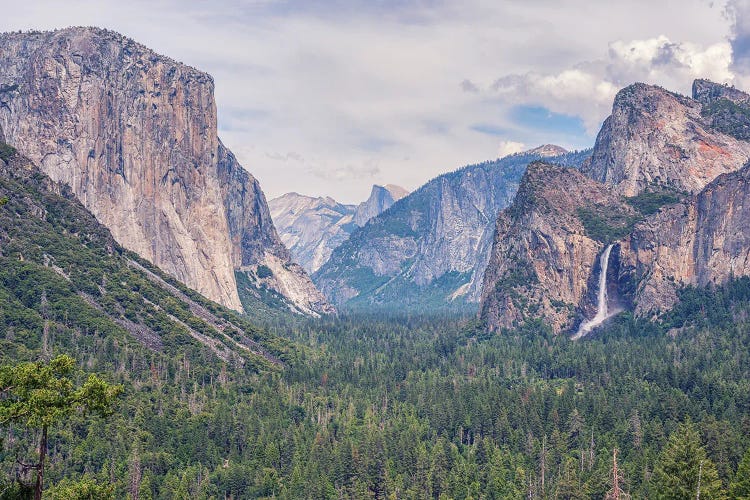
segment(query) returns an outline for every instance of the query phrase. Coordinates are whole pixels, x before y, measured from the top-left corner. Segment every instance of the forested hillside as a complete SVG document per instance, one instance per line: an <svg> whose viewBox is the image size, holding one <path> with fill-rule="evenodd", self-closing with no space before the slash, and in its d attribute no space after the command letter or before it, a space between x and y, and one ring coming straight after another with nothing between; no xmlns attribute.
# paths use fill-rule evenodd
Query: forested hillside
<svg viewBox="0 0 750 500"><path fill-rule="evenodd" d="M742 279L716 290L684 289L679 307L661 323L637 321L625 314L594 338L575 343L536 324L490 336L471 319L456 317L385 317L361 315L307 320L277 318L273 331L296 343L277 343L279 357L287 352L284 368L252 370L221 361L184 335L162 335L163 349L149 349L101 316L102 326L89 327L77 317L97 314L84 300L59 304L60 288L80 286L43 261L46 252L68 276L88 277L63 250L75 241L77 255L88 256L86 269L99 269L104 263L128 262L114 247L112 257L91 243L102 237L73 225L47 202L45 219L19 210L25 200L41 196L24 181L3 179L3 232L3 261L4 361L35 358L47 352L74 354L81 366L126 387L114 416L86 427L80 415L51 433L49 482L54 490L63 478L114 485L116 498L604 498L612 486L613 449L617 448L622 490L637 498L689 498L694 493L699 469L703 498L744 498L750 445L750 280ZM29 452L34 434L15 428L6 436L2 460L6 481L22 476L15 459ZM39 229L54 223L59 233L42 253L27 241L22 248L9 246L30 237L17 221L24 216ZM112 264L105 283L138 281L139 293L150 298L149 281L137 273L126 278L114 274L131 268ZM24 287L23 272L33 273L45 286ZM95 297L123 294L136 302L129 286ZM143 303L132 312L137 319L147 308ZM42 197L69 206L57 196Z"/></svg>

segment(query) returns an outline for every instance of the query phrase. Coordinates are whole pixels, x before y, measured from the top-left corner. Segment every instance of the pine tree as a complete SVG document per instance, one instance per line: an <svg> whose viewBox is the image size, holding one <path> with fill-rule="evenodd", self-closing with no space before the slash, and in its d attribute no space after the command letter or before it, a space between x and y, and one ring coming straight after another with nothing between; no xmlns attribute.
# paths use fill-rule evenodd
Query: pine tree
<svg viewBox="0 0 750 500"><path fill-rule="evenodd" d="M667 444L660 456L656 466L654 488L657 498L667 500L680 500L696 498L704 500L725 498L715 464L707 458L705 450L701 444L699 435L691 421L680 425L670 436Z"/></svg>
<svg viewBox="0 0 750 500"><path fill-rule="evenodd" d="M34 499L40 500L43 492L45 465L48 443L48 428L65 420L77 410L105 416L111 412L115 400L123 390L121 386L111 386L92 373L81 387L76 387L73 380L75 361L71 356L60 355L48 362L24 363L14 366L3 366L0 370L0 425L17 424L31 429L35 428L42 430L38 448L38 460L36 464L23 464L27 467L36 470L36 480L34 488Z"/></svg>
<svg viewBox="0 0 750 500"><path fill-rule="evenodd" d="M615 447L613 450L613 457L612 468L610 473L611 481L611 489L605 494L605 500L625 500L631 497L624 491L623 487L624 479L623 481L622 470L618 467L617 455L618 451Z"/></svg>
<svg viewBox="0 0 750 500"><path fill-rule="evenodd" d="M730 498L738 500L750 500L750 447L745 453L739 465L733 481L731 483L729 492Z"/></svg>

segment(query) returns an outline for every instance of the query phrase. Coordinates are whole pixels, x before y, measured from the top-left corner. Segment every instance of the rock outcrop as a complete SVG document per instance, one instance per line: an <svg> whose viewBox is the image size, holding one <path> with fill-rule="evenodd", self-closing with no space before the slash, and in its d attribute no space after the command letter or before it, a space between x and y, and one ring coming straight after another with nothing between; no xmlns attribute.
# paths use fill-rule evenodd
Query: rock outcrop
<svg viewBox="0 0 750 500"><path fill-rule="evenodd" d="M284 243L288 247L294 258L298 262L309 272L314 273L327 261L334 249L347 239L356 226L352 219L357 206L341 204L329 197L312 197L290 192L269 201L271 215Z"/></svg>
<svg viewBox="0 0 750 500"><path fill-rule="evenodd" d="M84 205L108 228L119 243L141 255L198 292L233 309L242 310L234 270L260 265L269 259L292 271L285 278L289 288L310 290L312 297L289 297L296 308L309 309L323 301L302 269L294 266L274 230L259 184L239 165L218 139L213 80L209 75L159 55L119 34L95 28L71 28L53 32L33 33L9 33L0 35L0 122L8 142L34 161L55 181L69 185Z"/></svg>
<svg viewBox="0 0 750 500"><path fill-rule="evenodd" d="M360 204L356 209L353 216L354 223L358 226L363 226L371 219L379 215L386 210L396 202L409 194L404 188L391 184L385 186L373 185L371 193L368 199Z"/></svg>
<svg viewBox="0 0 750 500"><path fill-rule="evenodd" d="M750 95L735 88L700 79L694 81L692 90L693 98L702 104L701 114L704 119L713 129L742 140L750 140Z"/></svg>
<svg viewBox="0 0 750 500"><path fill-rule="evenodd" d="M486 270L480 315L491 329L511 328L534 318L542 318L556 332L570 331L584 317L591 317L601 271L598 259L604 244L613 244L605 282L614 305L632 308L637 316L652 315L670 309L678 299L678 289L686 285L707 286L750 274L750 198L750 166L744 166L750 152L750 143L742 141L749 95L732 88L698 79L694 85L694 100L655 87L636 83L617 94L612 115L605 121L590 160L583 165L582 173L536 164L530 167L513 205L498 217L492 257Z"/></svg>
<svg viewBox="0 0 750 500"><path fill-rule="evenodd" d="M581 170L597 181L611 185L617 193L627 196L634 196L648 189L666 187L695 194L719 175L739 169L750 157L750 144L721 132L702 114L703 106L699 101L675 94L658 87L638 83L622 89L615 98L611 116L606 119L597 137L591 159Z"/></svg>
<svg viewBox="0 0 750 500"><path fill-rule="evenodd" d="M721 175L698 194L679 203L663 209L657 214L637 225L632 233L622 243L620 252L621 260L619 278L620 283L632 283L635 294L635 312L639 315L648 315L669 310L677 301L677 290L684 285L705 286L724 283L731 278L750 275L750 179L750 164L737 172Z"/></svg>
<svg viewBox="0 0 750 500"><path fill-rule="evenodd" d="M484 278L481 306L481 317L492 330L515 327L531 319L541 318L557 332L571 329L584 313L590 313L594 307L598 258L609 236L607 232L599 232L601 221L625 231L635 215L634 210L623 202L609 187L590 179L575 169L561 167L540 162L530 164L513 203L498 216L490 259Z"/></svg>
<svg viewBox="0 0 750 500"><path fill-rule="evenodd" d="M372 219L335 250L329 260L313 277L324 294L335 303L353 306L379 306L414 309L465 305L479 301L482 279L489 257L497 213L511 203L527 165L542 156L537 153L523 153L468 167L437 177L399 201L384 213ZM554 161L580 164L588 153L572 153L556 157Z"/></svg>
<svg viewBox="0 0 750 500"><path fill-rule="evenodd" d="M270 201L269 206L274 223L280 234L281 239L290 251L295 261L300 263L308 272L313 273L328 261L334 249L344 242L355 229L364 225L371 219L389 208L396 201L407 195L409 191L391 184L385 186L373 185L369 199L357 205L347 205L339 203L329 197L311 197L293 193L288 193Z"/></svg>

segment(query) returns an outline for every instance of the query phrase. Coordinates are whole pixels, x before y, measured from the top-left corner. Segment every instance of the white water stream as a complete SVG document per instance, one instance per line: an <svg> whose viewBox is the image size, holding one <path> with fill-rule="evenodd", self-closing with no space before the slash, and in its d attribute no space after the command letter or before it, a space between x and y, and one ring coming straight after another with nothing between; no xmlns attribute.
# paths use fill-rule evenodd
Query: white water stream
<svg viewBox="0 0 750 500"><path fill-rule="evenodd" d="M607 272L609 259L613 244L609 244L600 257L600 270L597 312L593 318L582 323L575 335L571 336L572 340L576 340L585 336L611 316L617 313L617 311L610 312L608 308L607 285Z"/></svg>

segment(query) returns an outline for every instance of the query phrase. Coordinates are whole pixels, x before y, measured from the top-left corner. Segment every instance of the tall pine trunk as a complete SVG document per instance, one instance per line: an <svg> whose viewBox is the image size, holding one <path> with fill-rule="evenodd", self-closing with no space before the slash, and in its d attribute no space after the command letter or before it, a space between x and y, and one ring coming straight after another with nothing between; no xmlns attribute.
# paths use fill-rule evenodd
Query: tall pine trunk
<svg viewBox="0 0 750 500"><path fill-rule="evenodd" d="M42 429L42 434L39 447L39 461L37 467L37 473L35 489L35 500L41 500L42 498L44 466L47 448L47 426L45 425Z"/></svg>

